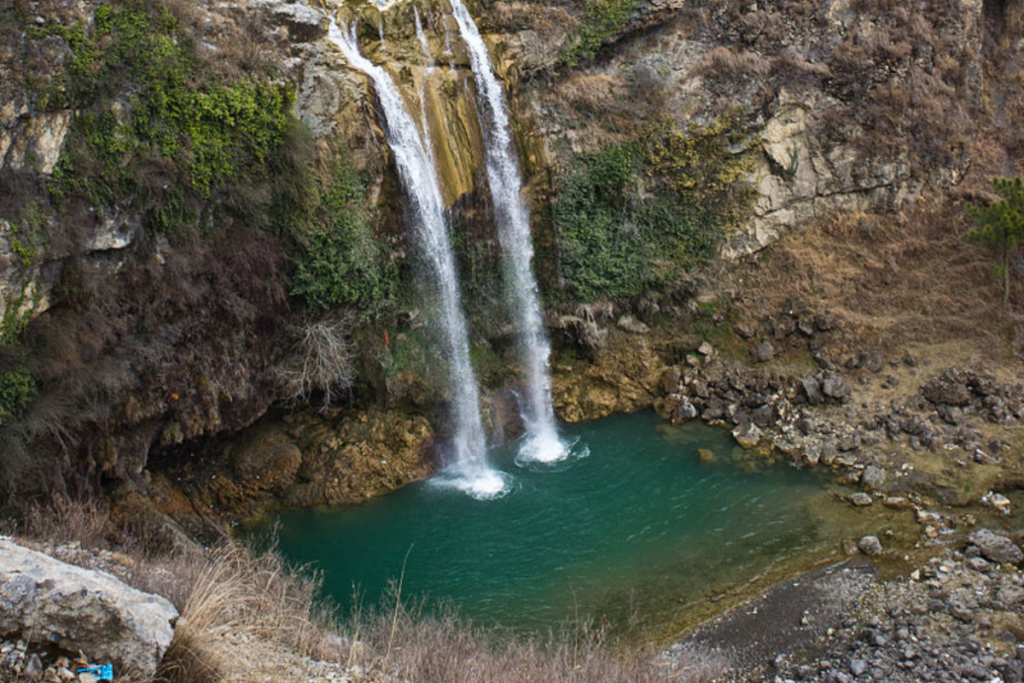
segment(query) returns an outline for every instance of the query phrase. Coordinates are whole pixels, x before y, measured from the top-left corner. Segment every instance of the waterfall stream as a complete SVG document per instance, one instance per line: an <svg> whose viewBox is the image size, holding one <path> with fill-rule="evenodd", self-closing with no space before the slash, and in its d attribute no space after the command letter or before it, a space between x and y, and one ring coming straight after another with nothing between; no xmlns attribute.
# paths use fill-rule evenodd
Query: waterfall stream
<svg viewBox="0 0 1024 683"><path fill-rule="evenodd" d="M486 152L486 167L500 240L507 264L507 292L519 337L522 360L526 371L526 388L520 403L527 434L519 456L524 461L551 462L567 457L568 451L558 438L552 404L549 368L550 346L544 329L538 289L532 268L533 251L529 214L523 200L520 170L516 157L505 95L491 63L487 48L471 15L460 0L451 0L454 16L468 50L477 87L479 116Z"/></svg>
<svg viewBox="0 0 1024 683"><path fill-rule="evenodd" d="M455 430L453 460L437 478L438 482L458 487L475 497L484 499L500 496L507 490L506 478L487 464L486 443L479 410L479 394L470 359L467 326L461 303L460 291L454 256L449 239L448 221L434 159L393 80L386 70L374 64L360 53L354 24L347 34L332 19L328 38L338 47L353 67L363 72L372 80L383 111L386 137L395 159L401 181L411 203L411 209L437 294L440 312L438 321L453 399Z"/></svg>

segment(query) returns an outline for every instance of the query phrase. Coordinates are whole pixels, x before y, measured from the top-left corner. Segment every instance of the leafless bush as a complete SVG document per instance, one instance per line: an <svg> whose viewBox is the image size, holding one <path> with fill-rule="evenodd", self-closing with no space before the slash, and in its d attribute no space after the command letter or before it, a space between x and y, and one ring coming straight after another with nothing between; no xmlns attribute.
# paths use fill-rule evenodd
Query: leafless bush
<svg viewBox="0 0 1024 683"><path fill-rule="evenodd" d="M355 378L353 363L355 353L351 339L355 323L354 316L348 313L308 322L295 331L299 339L293 347L293 357L289 366L282 372L286 396L295 401L308 402L314 393L318 392L322 394L321 410L326 410L339 395L350 388Z"/></svg>
<svg viewBox="0 0 1024 683"><path fill-rule="evenodd" d="M34 504L26 510L22 524L22 534L31 539L59 545L68 543L77 542L84 548L106 548L108 535L111 530L109 517L94 500L78 500L65 495L56 495L47 502Z"/></svg>

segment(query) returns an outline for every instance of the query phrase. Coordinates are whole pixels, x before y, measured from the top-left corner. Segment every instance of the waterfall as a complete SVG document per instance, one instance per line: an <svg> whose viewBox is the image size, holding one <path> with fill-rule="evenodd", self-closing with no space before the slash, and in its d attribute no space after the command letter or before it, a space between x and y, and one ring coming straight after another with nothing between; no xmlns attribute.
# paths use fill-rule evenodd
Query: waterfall
<svg viewBox="0 0 1024 683"><path fill-rule="evenodd" d="M489 467L485 451L486 445L479 410L479 395L470 359L467 326L462 307L455 261L448 234L448 219L433 158L391 77L386 70L363 57L359 51L354 24L346 35L332 18L328 38L340 48L352 66L366 74L373 81L384 115L387 141L394 155L401 181L411 201L417 230L429 265L440 308L439 323L443 345L442 357L446 363L454 398L453 402L455 427L453 460L440 476L441 480L464 490L476 498L490 498L502 495L508 487L501 473Z"/></svg>
<svg viewBox="0 0 1024 683"><path fill-rule="evenodd" d="M423 51L425 62L425 72L418 92L421 116L421 125L423 133L423 138L426 150L431 159L434 159L434 150L429 127L426 104L426 88L429 79L434 70L433 60L422 24L418 8L414 7L414 12L416 31Z"/></svg>
<svg viewBox="0 0 1024 683"><path fill-rule="evenodd" d="M527 435L519 457L526 461L549 462L561 459L567 455L567 450L560 442L557 434L551 398L551 383L549 369L550 346L544 330L538 290L532 269L533 251L528 210L523 202L521 176L513 144L505 94L492 66L487 48L471 15L460 0L451 0L454 16L469 53L478 93L478 106L486 152L486 167L500 240L508 266L510 283L508 294L519 335L521 352L526 372L526 388L520 404Z"/></svg>

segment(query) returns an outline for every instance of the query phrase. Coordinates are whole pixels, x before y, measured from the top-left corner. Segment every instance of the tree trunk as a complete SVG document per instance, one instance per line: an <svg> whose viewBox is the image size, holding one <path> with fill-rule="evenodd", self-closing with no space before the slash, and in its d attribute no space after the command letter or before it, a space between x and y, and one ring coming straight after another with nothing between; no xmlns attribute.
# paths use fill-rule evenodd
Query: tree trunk
<svg viewBox="0 0 1024 683"><path fill-rule="evenodd" d="M1003 274L1004 296L1004 305L1009 307L1010 295L1010 274L1009 265L1010 261L1009 254L1009 248L1005 248L1003 251Z"/></svg>

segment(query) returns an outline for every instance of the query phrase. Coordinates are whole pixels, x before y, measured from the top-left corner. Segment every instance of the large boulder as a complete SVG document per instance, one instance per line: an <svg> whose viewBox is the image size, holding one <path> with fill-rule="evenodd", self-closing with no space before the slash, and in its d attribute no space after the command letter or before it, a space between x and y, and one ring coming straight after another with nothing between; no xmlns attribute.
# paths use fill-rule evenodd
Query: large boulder
<svg viewBox="0 0 1024 683"><path fill-rule="evenodd" d="M986 529L981 529L971 533L968 538L968 542L976 547L982 556L989 560L999 563L1010 563L1017 564L1024 560L1024 552L1009 538Z"/></svg>
<svg viewBox="0 0 1024 683"><path fill-rule="evenodd" d="M85 652L94 660L113 661L122 672L130 672L146 680L152 677L172 638L173 624L179 613L167 599L134 589L106 572L77 567L24 547L7 538L0 538L0 637L15 636L31 644L59 648L70 653Z"/></svg>

